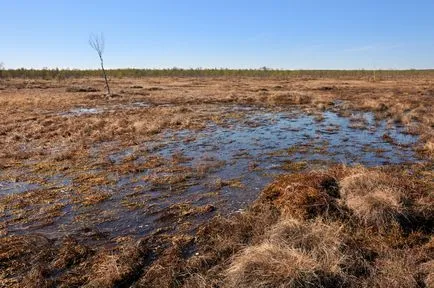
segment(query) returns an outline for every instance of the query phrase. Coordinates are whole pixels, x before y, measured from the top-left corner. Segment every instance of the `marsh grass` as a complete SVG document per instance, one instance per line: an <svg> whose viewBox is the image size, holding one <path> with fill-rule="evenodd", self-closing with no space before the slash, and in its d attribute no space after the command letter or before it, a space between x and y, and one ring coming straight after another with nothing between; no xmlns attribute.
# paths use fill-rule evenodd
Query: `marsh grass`
<svg viewBox="0 0 434 288"><path fill-rule="evenodd" d="M144 273L138 283L138 287L206 287L213 285L220 287L383 287L418 287L433 280L428 269L432 266L431 231L423 232L418 223L395 223L393 228L384 229L383 225L389 225L389 209L395 209L395 202L387 202L382 205L363 208L377 217L375 221L367 223L357 212L360 206L353 207L348 199L349 195L359 195L366 189L372 193L369 187L377 187L381 190L394 189L407 191L410 203L407 209L416 211L421 208L419 201L430 194L430 186L404 172L395 170L367 169L362 167L350 168L341 166L329 170L288 176L278 179L266 189L248 211L228 218L217 218L204 226L197 234L195 242L197 252L189 257L183 256L160 258L157 266L152 265L146 270L157 274ZM339 206L335 210L339 213L331 213L331 209L318 209L318 202L312 201L319 192L327 194L328 207ZM433 215L428 213L425 220L432 219Z"/></svg>
<svg viewBox="0 0 434 288"><path fill-rule="evenodd" d="M40 183L39 189L0 197L0 213L3 223L0 227L0 284L7 287L80 287L114 287L134 285L138 287L264 287L268 286L325 287L383 287L387 286L430 287L434 283L432 271L433 176L431 162L434 156L432 79L430 72L422 77L416 72L389 77L377 74L379 81L371 82L356 72L353 76L339 74L344 80L326 78L337 74L316 72L309 75L301 73L296 78L167 78L163 77L112 79L116 91L124 90L119 97L106 99L95 92L64 92L69 87L89 87L102 90L104 83L96 79L66 79L59 81L12 79L2 81L0 100L0 167L5 170L0 181ZM144 236L141 240L109 235L95 228L120 216L111 210L85 210L97 204L108 204L116 194L103 189L104 185L112 184L124 174L142 173L149 169L168 174L162 178L153 173L137 176L135 181L149 180L156 190L163 185L171 185L173 193L181 193L189 177L205 177L213 169L225 163L210 159L188 169L178 168L185 159L182 154L175 154L169 160L156 156L152 147L136 150L118 162L111 159L110 155L152 140L158 142L166 131L188 129L199 132L208 122L230 125L228 119L242 119L248 112L225 113L227 103L281 109L301 108L304 112L319 116L325 109L349 116L356 111L372 111L378 120L386 119L409 127L421 139L416 148L425 162L408 167L387 168L337 167L328 170L299 172L303 165L289 165L292 174L279 177L260 194L258 199L245 211L226 216L218 216L198 227L188 223L196 216L214 215L212 206L174 203L166 210L168 219L178 221L181 228L190 225L189 235L174 235L170 227L163 227ZM49 227L71 208L72 222L77 228L49 239L34 232L39 224ZM139 201L138 193L123 203L136 212L162 212L157 205ZM74 116L63 114L78 107L102 108L103 113ZM73 184L50 186L47 179L54 176L72 179ZM213 186L217 193L226 185L242 187L237 179L225 179ZM310 151L309 145L301 145L278 152L287 154ZM150 104L136 109L118 109L134 102ZM367 125L360 119L360 128Z"/></svg>
<svg viewBox="0 0 434 288"><path fill-rule="evenodd" d="M200 227L194 236L159 234L138 242L128 238L119 238L114 248L92 249L70 237L57 244L41 236L11 236L0 238L0 258L4 266L3 283L25 283L42 287L53 287L57 285L85 285L89 287L113 287L135 283L135 287L206 287L211 284L220 287L334 287L338 286L351 287L369 286L374 287L415 287L432 284L432 229L423 229L422 221L433 223L433 212L428 203L433 183L422 178L423 167L412 167L416 174L412 176L402 169L383 168L371 169L356 167L337 166L328 170L289 175L279 178L268 187L247 211L235 214L229 217L217 217ZM171 217L182 217L209 211L212 207L193 207L186 204L171 207ZM406 211L413 211L421 216L402 223L396 206L404 204ZM369 196L388 195L394 190L393 196L380 197L383 201L382 205L373 205L363 197ZM364 205L354 205L352 197L362 197L359 202L366 201Z"/></svg>

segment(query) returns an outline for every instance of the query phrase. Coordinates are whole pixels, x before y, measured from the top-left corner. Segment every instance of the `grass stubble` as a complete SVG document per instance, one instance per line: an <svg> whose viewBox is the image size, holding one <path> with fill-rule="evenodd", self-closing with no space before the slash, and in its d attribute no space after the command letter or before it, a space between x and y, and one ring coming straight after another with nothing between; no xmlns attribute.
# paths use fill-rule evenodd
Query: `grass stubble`
<svg viewBox="0 0 434 288"><path fill-rule="evenodd" d="M0 245L0 286L7 287L341 287L434 287L433 198L434 116L433 105L433 80L429 78L381 81L320 79L224 78L163 78L118 79L112 84L118 93L108 99L102 96L103 83L95 79L57 81L3 79L0 100L0 132L2 181L28 181L41 183L40 189L19 194L2 195L0 199L0 215L2 219ZM183 228L174 234L159 230L143 237L118 236L103 246L81 241L81 234L88 234L97 239L106 237L86 228L87 215L76 215L77 226L84 225L79 232L55 238L36 233L9 233L10 225L22 225L30 229L52 225L69 206L86 207L107 201L113 196L112 192L99 188L113 181L113 175L141 172L145 169L176 172L173 177L158 179L147 176L154 185L182 185L183 180L194 174L206 174L206 166L186 171L176 165L183 161L182 155L174 155L171 165L152 155L152 149L137 149L115 166L108 156L117 147L131 147L159 137L167 129L202 129L206 120L222 124L227 117L243 117L232 113L222 113L221 107L230 104L264 105L276 109L295 105L307 113L315 114L321 122L321 112L330 109L349 117L353 111L372 111L377 118L404 125L410 133L420 136L419 144L414 148L426 162L402 167L389 166L372 168L337 166L316 171L299 172L288 166L294 173L280 176L244 211L227 216L217 216L191 231ZM168 206L161 219L177 219L179 226L188 225L178 220L213 212L214 206L193 207L183 202ZM48 178L54 175L68 175L78 193L74 193L66 186L49 184ZM71 116L64 113L77 108L100 108L102 112ZM93 154L91 148L102 143L114 143ZM100 216L109 219L116 216L105 210ZM354 126L362 130L364 123L356 119ZM146 209L132 201L125 206ZM146 156L147 161L133 161Z"/></svg>

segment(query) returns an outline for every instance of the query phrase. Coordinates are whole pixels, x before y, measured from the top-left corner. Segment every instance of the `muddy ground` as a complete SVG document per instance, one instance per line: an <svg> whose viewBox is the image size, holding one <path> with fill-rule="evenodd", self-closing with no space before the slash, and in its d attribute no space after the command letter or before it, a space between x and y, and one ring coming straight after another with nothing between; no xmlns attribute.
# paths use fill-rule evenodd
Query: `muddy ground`
<svg viewBox="0 0 434 288"><path fill-rule="evenodd" d="M434 136L434 79L421 77L416 79L384 81L317 79L222 78L163 78L111 79L112 96L104 95L104 83L99 79L81 79L56 81L9 79L0 81L0 268L0 281L5 287L22 284L79 286L86 284L100 287L142 285L147 288L158 274L149 273L172 247L182 246L187 260L199 251L197 237L212 218L237 217L249 213L252 203L265 192L260 192L281 175L303 175L336 167L365 167L408 171L426 185L419 194L424 203L433 203L430 182L433 178ZM175 277L171 281L158 285L175 287L192 284L183 278ZM104 279L104 269L115 269L117 277ZM201 287L230 285L211 281L201 285L195 283ZM177 267L181 260L177 258L162 265ZM432 235L424 223L422 235ZM231 278L228 284L240 286L238 282ZM134 264L124 261L122 257L134 259Z"/></svg>

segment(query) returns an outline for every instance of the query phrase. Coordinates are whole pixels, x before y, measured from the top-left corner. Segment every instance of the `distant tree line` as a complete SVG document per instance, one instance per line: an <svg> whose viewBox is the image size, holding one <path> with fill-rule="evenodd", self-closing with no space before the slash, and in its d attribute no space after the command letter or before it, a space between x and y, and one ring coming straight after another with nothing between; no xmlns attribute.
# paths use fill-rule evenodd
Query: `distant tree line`
<svg viewBox="0 0 434 288"><path fill-rule="evenodd" d="M426 76L434 76L434 69L420 70L283 70L266 68L254 69L183 69L179 68L163 69L135 69L130 68L126 69L111 69L107 70L107 74L112 78L143 77L265 77L288 78L351 78L371 78L375 74L375 78L380 80L385 79L402 78ZM55 79L59 80L73 78L100 77L102 72L98 70L62 69L22 69L3 69L0 74L0 77L5 78L43 79L50 80Z"/></svg>

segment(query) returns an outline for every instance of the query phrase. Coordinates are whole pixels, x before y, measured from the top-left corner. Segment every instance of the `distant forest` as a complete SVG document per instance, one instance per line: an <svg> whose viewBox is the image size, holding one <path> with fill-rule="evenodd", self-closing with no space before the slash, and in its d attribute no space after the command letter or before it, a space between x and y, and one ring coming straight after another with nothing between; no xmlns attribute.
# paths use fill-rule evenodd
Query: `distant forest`
<svg viewBox="0 0 434 288"><path fill-rule="evenodd" d="M289 78L342 78L357 79L362 78L383 80L400 78L425 77L430 77L434 76L434 69L418 70L286 70L270 69L265 67L260 69L183 69L179 68L165 69L111 69L107 70L107 74L112 78L147 77L266 77ZM0 78L15 78L44 79L48 80L57 79L59 80L71 78L100 77L102 74L101 70L60 69L6 69L0 70Z"/></svg>

